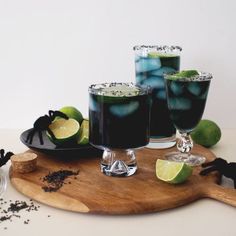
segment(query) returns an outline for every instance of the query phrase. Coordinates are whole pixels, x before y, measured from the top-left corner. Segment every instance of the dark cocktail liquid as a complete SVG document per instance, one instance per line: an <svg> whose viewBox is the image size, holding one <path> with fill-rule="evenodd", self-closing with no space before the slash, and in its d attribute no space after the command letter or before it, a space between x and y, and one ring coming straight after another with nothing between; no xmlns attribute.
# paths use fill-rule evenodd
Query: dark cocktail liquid
<svg viewBox="0 0 236 236"><path fill-rule="evenodd" d="M163 75L166 73L172 73L179 70L180 64L180 58L178 55L166 54L157 54L153 56L152 54L145 56L136 56L135 66L136 68L136 83L139 85L149 85L152 89L152 98L151 113L150 134L152 138L163 138L172 136L176 131L174 127L170 118L169 113L167 106L165 84Z"/></svg>
<svg viewBox="0 0 236 236"><path fill-rule="evenodd" d="M90 123L89 131L90 129L89 141L94 145L102 147L126 149L141 147L147 145L149 141L149 126L150 98L148 94L141 94L133 95L132 92L123 94L121 92L117 92L107 95L106 92L102 95L90 93L89 102L89 116Z"/></svg>
<svg viewBox="0 0 236 236"><path fill-rule="evenodd" d="M204 111L210 83L210 80L201 81L195 80L191 81L181 80L175 80L167 79L166 82L168 97L168 105L170 112L170 116L177 129L180 131L189 133L194 129L200 120Z"/></svg>

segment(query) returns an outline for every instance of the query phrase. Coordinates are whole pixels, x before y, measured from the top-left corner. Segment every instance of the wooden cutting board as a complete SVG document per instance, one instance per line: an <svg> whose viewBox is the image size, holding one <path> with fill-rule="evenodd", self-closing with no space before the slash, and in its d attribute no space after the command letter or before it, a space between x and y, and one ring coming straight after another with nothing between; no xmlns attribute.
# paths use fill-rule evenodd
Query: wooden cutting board
<svg viewBox="0 0 236 236"><path fill-rule="evenodd" d="M29 197L40 202L54 207L77 212L107 214L133 214L140 213L155 212L176 207L187 204L201 198L207 197L215 199L236 207L236 189L224 188L217 184L221 181L219 175L213 173L204 177L199 175L200 167L195 167L193 174L184 184L176 185L172 185L158 180L155 175L155 165L157 158L163 158L164 154L173 149L161 150L154 150L145 148L137 151L138 170L135 175L128 177L108 177L101 173L99 167L100 157L91 157L72 159L66 156L63 160L55 157L51 157L38 153L38 166L36 171L26 174L22 174L16 173L10 170L10 177L12 185L20 192ZM70 177L64 182L68 183L56 192L46 192L41 188L46 185L41 179L50 172L61 170L61 169L78 170L80 171L77 179ZM207 161L212 161L215 157L213 153L203 147L196 145L193 152L205 154Z"/></svg>

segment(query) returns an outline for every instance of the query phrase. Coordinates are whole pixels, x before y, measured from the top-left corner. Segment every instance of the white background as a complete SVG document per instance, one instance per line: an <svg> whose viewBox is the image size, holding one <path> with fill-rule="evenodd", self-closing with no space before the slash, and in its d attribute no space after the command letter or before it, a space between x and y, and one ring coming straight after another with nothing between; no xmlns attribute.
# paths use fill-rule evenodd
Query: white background
<svg viewBox="0 0 236 236"><path fill-rule="evenodd" d="M88 99L87 90L89 84L108 81L134 81L133 46L137 44L176 44L183 47L181 68L194 68L214 73L214 77L211 86L204 117L214 120L223 128L229 128L236 127L235 117L236 79L235 73L236 63L236 2L232 0L183 0L175 1L167 0L163 1L153 0L88 0L84 1L74 0L42 0L38 1L22 0L0 0L0 78L1 82L0 99L0 128L30 128L37 117L46 113L50 109L57 109L65 105L74 105L87 116Z"/></svg>

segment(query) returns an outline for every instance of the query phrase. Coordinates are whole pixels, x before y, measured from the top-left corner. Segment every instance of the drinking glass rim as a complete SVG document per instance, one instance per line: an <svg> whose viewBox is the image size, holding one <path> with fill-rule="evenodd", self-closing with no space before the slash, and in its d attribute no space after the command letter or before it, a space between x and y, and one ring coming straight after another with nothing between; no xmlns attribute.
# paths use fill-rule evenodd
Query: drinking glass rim
<svg viewBox="0 0 236 236"><path fill-rule="evenodd" d="M213 79L213 75L210 73L209 72L197 71L199 74L200 75L191 76L193 77L179 76L175 76L176 73L178 73L178 72L168 73L164 73L163 75L165 80L181 81L184 82L194 82L192 81L198 82L209 81ZM167 77L170 77L175 78L176 79L171 79Z"/></svg>
<svg viewBox="0 0 236 236"><path fill-rule="evenodd" d="M93 84L89 86L88 91L91 94L105 96L110 96L105 94L107 93L103 91L104 88L113 87L115 88L118 85L125 85L131 88L136 88L139 90L137 94L133 95L125 95L115 96L118 97L132 97L141 95L145 95L150 93L151 87L149 86L140 86L135 84L131 82L107 82L103 83ZM114 88L114 92L116 91Z"/></svg>
<svg viewBox="0 0 236 236"><path fill-rule="evenodd" d="M177 45L135 45L133 48L134 51L138 51L143 50L149 51L155 49L155 51L167 53L171 53L174 52L172 53L180 52L182 51L182 47L181 47Z"/></svg>

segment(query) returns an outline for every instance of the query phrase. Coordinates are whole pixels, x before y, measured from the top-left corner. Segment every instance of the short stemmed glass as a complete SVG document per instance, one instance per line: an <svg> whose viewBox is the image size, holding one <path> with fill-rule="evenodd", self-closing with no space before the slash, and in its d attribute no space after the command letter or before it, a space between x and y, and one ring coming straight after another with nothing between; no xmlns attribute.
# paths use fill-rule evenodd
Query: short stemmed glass
<svg viewBox="0 0 236 236"><path fill-rule="evenodd" d="M135 149L148 145L149 139L149 131L150 109L149 88L138 87L131 83L105 83L103 84L94 84L89 87L89 140L92 145L100 149L104 150L100 167L102 172L106 175L111 176L129 176L134 174L137 169L137 164L135 156Z"/></svg>
<svg viewBox="0 0 236 236"><path fill-rule="evenodd" d="M193 147L193 143L190 134L200 121L204 111L208 93L209 88L212 77L211 73L202 72L198 72L198 75L195 75L189 78L173 74L166 74L165 77L167 97L168 108L170 112L170 116L173 123L180 134L180 138L177 142L177 146L178 152L172 152L166 154L166 158L169 160L185 162L186 163L193 166L199 165L205 162L205 157L199 154L192 154L191 150Z"/></svg>

